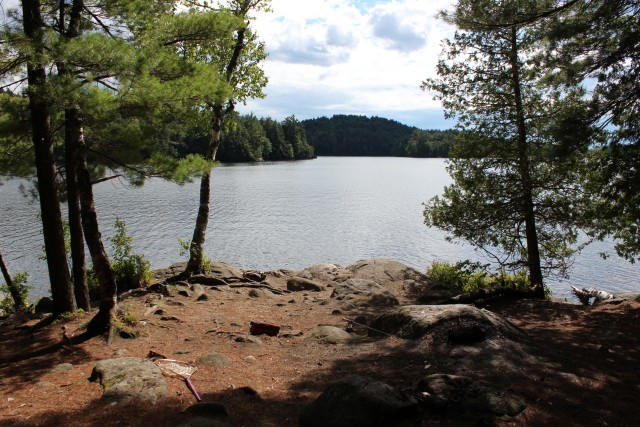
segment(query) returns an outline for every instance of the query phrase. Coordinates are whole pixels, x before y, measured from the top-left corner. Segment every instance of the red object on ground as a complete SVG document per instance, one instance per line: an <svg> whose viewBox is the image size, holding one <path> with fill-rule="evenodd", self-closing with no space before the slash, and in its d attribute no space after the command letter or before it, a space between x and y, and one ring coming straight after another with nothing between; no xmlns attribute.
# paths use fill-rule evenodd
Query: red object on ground
<svg viewBox="0 0 640 427"><path fill-rule="evenodd" d="M277 336L279 332L280 327L273 325L261 323L250 322L250 334L255 335L260 335L264 334L270 336Z"/></svg>

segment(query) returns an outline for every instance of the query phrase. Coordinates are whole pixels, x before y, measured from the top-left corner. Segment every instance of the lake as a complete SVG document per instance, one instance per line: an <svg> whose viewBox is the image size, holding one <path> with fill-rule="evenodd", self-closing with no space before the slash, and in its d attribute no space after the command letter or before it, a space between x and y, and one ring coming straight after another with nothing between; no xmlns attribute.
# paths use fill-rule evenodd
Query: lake
<svg viewBox="0 0 640 427"><path fill-rule="evenodd" d="M229 262L243 267L264 270L283 268L298 269L324 262L346 265L365 258L384 257L396 259L423 272L434 260L453 262L464 259L487 261L468 245L447 243L443 232L423 226L422 203L441 192L450 181L443 159L321 157L305 161L226 165L217 167L213 173L212 207L205 250L210 258ZM181 260L178 239L190 239L196 216L199 186L197 182L182 186L152 178L141 188L132 187L124 181L112 180L95 186L96 204L104 238L113 235L116 216L124 221L136 252L144 254L154 268L161 268ZM38 219L39 204L23 196L19 188L24 180L9 180L0 186L0 246L12 274L22 271L29 271L32 298L48 294L48 278L45 262L41 260L42 236ZM639 291L640 268L614 256L604 261L599 252L612 252L611 243L598 243L587 248L577 257L569 280L551 279L547 281L555 296L570 296L570 285L592 286L611 291Z"/></svg>

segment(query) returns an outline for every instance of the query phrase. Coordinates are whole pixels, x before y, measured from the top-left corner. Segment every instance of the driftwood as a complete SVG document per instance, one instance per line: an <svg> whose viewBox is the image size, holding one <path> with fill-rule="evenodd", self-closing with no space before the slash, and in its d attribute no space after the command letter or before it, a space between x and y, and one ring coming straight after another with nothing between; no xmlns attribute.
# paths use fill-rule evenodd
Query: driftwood
<svg viewBox="0 0 640 427"><path fill-rule="evenodd" d="M587 288L579 289L574 286L571 286L573 292L583 305L595 305L600 303L606 300L611 300L616 298L614 294L604 291L593 288ZM591 298L593 298L593 302L590 302Z"/></svg>

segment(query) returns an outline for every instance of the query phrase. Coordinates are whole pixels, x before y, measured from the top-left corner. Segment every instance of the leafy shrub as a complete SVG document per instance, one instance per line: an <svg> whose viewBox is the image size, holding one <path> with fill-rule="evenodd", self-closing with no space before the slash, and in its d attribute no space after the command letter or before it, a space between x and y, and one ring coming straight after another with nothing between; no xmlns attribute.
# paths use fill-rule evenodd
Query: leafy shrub
<svg viewBox="0 0 640 427"><path fill-rule="evenodd" d="M429 268L426 273L428 277L437 282L462 292L469 292L488 287L507 287L522 290L526 290L530 288L530 284L526 270L520 270L512 274L510 274L503 270L493 273L487 271L488 265L483 265L477 262L473 262L466 260L452 265L445 262L434 262Z"/></svg>
<svg viewBox="0 0 640 427"><path fill-rule="evenodd" d="M113 246L114 253L112 258L111 267L117 283L118 292L123 292L132 289L138 288L146 283L151 279L153 275L150 269L150 262L145 259L143 255L134 254L131 245L133 238L126 233L126 227L124 221L117 218L115 224L116 232L114 236L109 238ZM94 269L92 266L87 272L87 281L89 292L90 300L95 301L99 300L101 296L100 286Z"/></svg>
<svg viewBox="0 0 640 427"><path fill-rule="evenodd" d="M183 240L178 237L178 242L180 247L179 254L182 257L187 256L188 259L190 253L191 240ZM202 263L201 268L204 273L209 273L212 271L211 266L211 259L207 255L203 253L202 256Z"/></svg>
<svg viewBox="0 0 640 427"><path fill-rule="evenodd" d="M16 312L15 302L6 283L0 286L0 309L6 313L12 313ZM27 303L30 286L27 285L28 273L24 272L20 272L15 275L12 280L21 297L23 302Z"/></svg>
<svg viewBox="0 0 640 427"><path fill-rule="evenodd" d="M133 253L131 245L133 238L126 233L126 228L125 223L118 218L116 218L115 226L116 232L114 236L109 239L113 245L114 253L112 265L112 269L115 276L119 292L137 288L148 282L152 278L152 274L149 261L142 256Z"/></svg>

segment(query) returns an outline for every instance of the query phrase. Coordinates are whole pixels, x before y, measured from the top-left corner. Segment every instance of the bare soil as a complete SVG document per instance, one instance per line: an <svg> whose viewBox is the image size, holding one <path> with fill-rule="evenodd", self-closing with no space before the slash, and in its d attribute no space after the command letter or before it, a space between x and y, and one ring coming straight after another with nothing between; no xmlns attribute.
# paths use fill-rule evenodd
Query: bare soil
<svg viewBox="0 0 640 427"><path fill-rule="evenodd" d="M588 307L551 301L512 301L486 306L526 332L529 352L541 364L525 364L516 372L496 366L492 369L460 368L459 361L453 362L446 343L438 343L428 337L413 342L393 337L368 337L364 328L354 328L355 341L347 345L321 345L308 337L318 325L348 326L344 318L362 314L373 320L377 310L350 310L329 299L330 292L298 292L275 296L249 297L250 288L207 288L208 300L197 302L191 297L176 295L165 297L150 293L122 297L119 308L136 315L143 324L140 337L132 339L117 338L110 346L100 336L78 344L60 346L65 326L67 334L80 334L90 315L77 319L58 322L33 330L39 319L9 319L0 324L0 426L176 426L188 419L183 411L196 402L182 380L167 378L170 394L155 405L136 403L115 406L101 399L102 387L88 378L98 360L124 356L145 358L150 351L173 358L193 363L200 357L216 351L228 357L232 364L223 368L201 366L191 378L205 402L220 402L227 406L235 426L296 426L301 409L315 399L327 385L353 372L386 382L397 389L413 392L419 380L432 373L463 373L473 378L486 380L527 399L527 408L513 419L477 419L485 424L528 426L637 426L637 410L640 406L640 303L628 301L619 304ZM282 327L279 337L259 336L261 343L236 341L249 332L249 322L264 322ZM444 415L424 414L414 425L460 425L469 424ZM402 304L415 303L399 284L395 291ZM269 284L285 290L285 277L267 276ZM61 372L51 371L60 363L71 363L74 368ZM301 336L282 337L283 333L293 330L303 331ZM154 304L164 308L164 315L152 314Z"/></svg>

